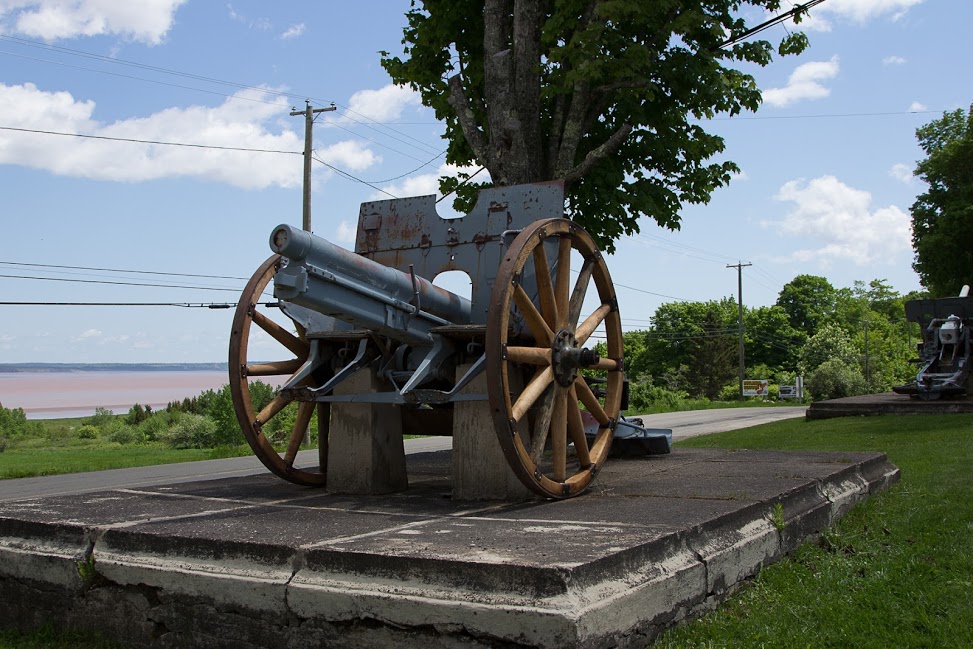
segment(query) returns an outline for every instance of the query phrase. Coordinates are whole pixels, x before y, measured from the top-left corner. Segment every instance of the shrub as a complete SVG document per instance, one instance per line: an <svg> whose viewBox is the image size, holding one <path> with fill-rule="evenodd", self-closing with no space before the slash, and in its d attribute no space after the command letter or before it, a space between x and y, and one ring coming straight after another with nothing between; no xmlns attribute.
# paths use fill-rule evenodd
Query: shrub
<svg viewBox="0 0 973 649"><path fill-rule="evenodd" d="M39 424L27 420L26 415L24 410L20 408L9 409L4 407L0 403L0 435L7 436L13 438L26 436L30 434L36 434L39 429Z"/></svg>
<svg viewBox="0 0 973 649"><path fill-rule="evenodd" d="M165 410L155 414L142 422L138 427L139 432L143 439L147 441L154 441L162 439L167 431L178 423L183 418L184 412L174 409L172 410Z"/></svg>
<svg viewBox="0 0 973 649"><path fill-rule="evenodd" d="M815 400L825 400L865 394L867 390L866 382L858 368L847 364L839 359L830 359L819 366L806 378L805 387Z"/></svg>
<svg viewBox="0 0 973 649"><path fill-rule="evenodd" d="M4 436L0 435L0 453L4 452L6 450L8 443L7 438Z"/></svg>
<svg viewBox="0 0 973 649"><path fill-rule="evenodd" d="M637 383L630 386L629 409L633 411L650 409L673 410L688 396L685 392L669 390L658 386L654 386L649 383Z"/></svg>
<svg viewBox="0 0 973 649"><path fill-rule="evenodd" d="M97 427L90 424L83 424L77 429L76 437L80 439L93 439L97 438L99 434L99 430Z"/></svg>
<svg viewBox="0 0 973 649"><path fill-rule="evenodd" d="M210 448L216 445L217 439L217 424L205 416L190 414L184 414L175 425L158 436L166 445L176 449L197 448Z"/></svg>
<svg viewBox="0 0 973 649"><path fill-rule="evenodd" d="M126 445L140 442L142 438L137 429L131 426L124 425L115 427L108 433L108 440L115 443Z"/></svg>
<svg viewBox="0 0 973 649"><path fill-rule="evenodd" d="M112 410L100 406L95 408L95 414L85 420L85 423L89 424L103 430L112 424L115 418Z"/></svg>

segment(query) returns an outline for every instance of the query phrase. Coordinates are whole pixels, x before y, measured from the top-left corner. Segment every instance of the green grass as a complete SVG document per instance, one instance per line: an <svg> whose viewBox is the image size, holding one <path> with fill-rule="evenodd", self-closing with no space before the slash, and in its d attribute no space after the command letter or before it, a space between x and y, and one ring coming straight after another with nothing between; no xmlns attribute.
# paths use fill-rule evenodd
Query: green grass
<svg viewBox="0 0 973 649"><path fill-rule="evenodd" d="M638 408L632 408L622 413L628 416L633 416L674 412L732 408L745 408L790 407L805 406L809 404L798 401L789 401L765 400L753 398L739 400L727 401L693 400L686 399L678 401L674 406L656 404L648 407Z"/></svg>
<svg viewBox="0 0 973 649"><path fill-rule="evenodd" d="M794 420L687 440L679 446L694 447L884 451L902 471L902 482L856 507L815 543L807 543L790 556L762 571L751 583L709 615L664 634L656 646L665 647L973 647L973 415L850 418L809 422Z"/></svg>
<svg viewBox="0 0 973 649"><path fill-rule="evenodd" d="M159 444L122 445L98 440L70 440L54 445L47 439L39 438L8 449L0 454L0 479L6 479L154 465L252 455L249 446L225 447L214 449L172 449Z"/></svg>

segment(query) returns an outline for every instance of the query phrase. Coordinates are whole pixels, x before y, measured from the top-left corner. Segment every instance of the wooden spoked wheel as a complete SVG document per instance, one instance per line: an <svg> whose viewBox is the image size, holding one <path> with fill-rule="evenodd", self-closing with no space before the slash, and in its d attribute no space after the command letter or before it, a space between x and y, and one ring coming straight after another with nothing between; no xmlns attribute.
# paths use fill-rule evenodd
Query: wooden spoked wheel
<svg viewBox="0 0 973 649"><path fill-rule="evenodd" d="M519 479L535 493L554 499L575 496L587 487L608 456L621 403L623 380L623 349L621 327L614 289L606 264L589 235L577 225L566 219L541 220L522 230L503 257L492 293L486 335L488 396L498 437L507 461ZM581 406L600 424L592 443L586 439ZM608 357L598 358L590 337L598 330L604 331ZM582 305L592 283L599 299L590 314L581 320ZM575 280L571 268L572 257L581 261ZM583 369L596 380L594 390L581 374Z"/></svg>
<svg viewBox="0 0 973 649"><path fill-rule="evenodd" d="M234 407L245 438L256 455L267 468L275 474L294 483L310 486L324 486L326 479L327 455L327 428L331 411L326 404L299 402L297 419L288 436L286 449L281 455L263 432L263 426L294 400L290 396L278 395L258 412L254 412L251 396L251 381L276 377L285 381L296 373L309 356L310 346L304 338L302 328L296 325L297 332L293 333L273 319L271 311L280 311L276 306L267 307L261 302L274 301L263 293L276 272L281 258L276 254L259 267L246 286L239 300L233 320L229 351L229 383ZM318 468L306 469L295 468L294 462L316 406L319 410ZM255 363L248 362L248 348L254 330L252 324L276 342L276 351L267 350L268 357L283 356L283 360Z"/></svg>

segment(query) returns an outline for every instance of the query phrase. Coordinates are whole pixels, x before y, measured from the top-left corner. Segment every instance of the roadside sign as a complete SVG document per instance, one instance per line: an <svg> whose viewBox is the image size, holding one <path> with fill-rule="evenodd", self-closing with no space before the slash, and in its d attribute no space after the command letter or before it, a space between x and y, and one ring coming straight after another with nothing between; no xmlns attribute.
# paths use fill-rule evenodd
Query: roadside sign
<svg viewBox="0 0 973 649"><path fill-rule="evenodd" d="M743 396L766 396L768 392L768 380L764 379L765 380L743 380Z"/></svg>

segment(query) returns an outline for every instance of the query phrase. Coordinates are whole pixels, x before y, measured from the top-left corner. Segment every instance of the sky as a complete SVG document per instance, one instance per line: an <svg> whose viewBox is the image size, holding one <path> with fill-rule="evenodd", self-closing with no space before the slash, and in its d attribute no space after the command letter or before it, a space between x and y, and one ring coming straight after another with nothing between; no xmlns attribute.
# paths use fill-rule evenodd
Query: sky
<svg viewBox="0 0 973 649"><path fill-rule="evenodd" d="M163 302L197 304L235 302L246 280L270 253L267 238L277 223L301 224L304 119L288 114L306 103L337 108L318 117L313 132L317 159L313 168L312 228L315 233L350 249L361 201L436 193L443 164L442 126L411 90L393 86L380 64L380 50L398 53L409 0L358 2L284 2L177 0L0 0L0 302ZM911 174L922 154L915 140L915 128L973 102L973 67L967 65L973 3L960 0L826 0L801 25L811 41L807 51L752 70L765 99L758 113L716 117L704 126L727 141L724 158L737 162L742 171L706 205L685 205L679 231L670 231L643 217L640 234L620 240L609 262L625 330L647 328L657 307L664 302L737 297L737 270L726 266L743 261L743 302L752 307L774 304L783 285L802 273L824 276L837 288L881 278L902 294L921 287L913 270L909 208L925 186ZM219 362L226 358L232 311L170 306L0 306L0 362ZM204 146L167 146L97 138L133 139ZM786 35L784 25L763 34L774 40ZM24 131L83 134L84 138Z"/></svg>

